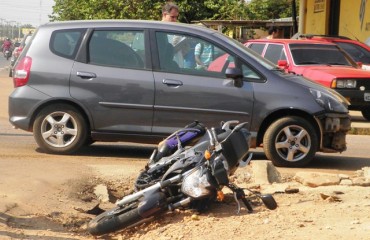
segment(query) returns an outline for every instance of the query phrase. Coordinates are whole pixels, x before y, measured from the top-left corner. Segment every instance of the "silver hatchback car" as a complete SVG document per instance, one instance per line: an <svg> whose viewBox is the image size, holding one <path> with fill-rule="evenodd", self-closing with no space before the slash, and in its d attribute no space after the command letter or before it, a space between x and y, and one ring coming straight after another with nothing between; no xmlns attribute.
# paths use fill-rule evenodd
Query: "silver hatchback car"
<svg viewBox="0 0 370 240"><path fill-rule="evenodd" d="M166 23L157 21L123 20L103 20L99 21L75 21L45 24L39 27L19 58L14 68L14 90L9 99L9 118L14 127L33 132L37 144L47 153L70 154L94 141L126 141L144 143L156 143L175 130L197 119L207 126L214 126L225 120L236 120L249 122L248 128L252 135L251 147L263 146L266 155L277 166L302 167L313 159L316 152L341 152L346 150L346 134L350 127L350 118L348 112L348 102L336 92L301 77L285 74L269 61L265 60L242 45L219 32L203 27L177 23Z"/></svg>

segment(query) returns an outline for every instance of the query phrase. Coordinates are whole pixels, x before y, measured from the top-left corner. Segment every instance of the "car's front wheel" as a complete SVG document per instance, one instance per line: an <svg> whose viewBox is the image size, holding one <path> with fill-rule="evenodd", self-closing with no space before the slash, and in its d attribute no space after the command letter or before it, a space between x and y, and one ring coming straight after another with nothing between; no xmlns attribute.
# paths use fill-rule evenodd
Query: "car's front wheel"
<svg viewBox="0 0 370 240"><path fill-rule="evenodd" d="M81 148L86 143L88 135L88 130L86 122L80 113L75 107L65 104L49 105L41 111L36 118L33 127L34 137L38 145L47 153L64 154L69 154L74 152Z"/></svg>
<svg viewBox="0 0 370 240"><path fill-rule="evenodd" d="M367 109L362 109L361 112L364 118L368 121L370 121L370 108L365 108Z"/></svg>
<svg viewBox="0 0 370 240"><path fill-rule="evenodd" d="M264 136L263 141L264 150L267 158L271 160L275 166L284 167L301 167L309 163L313 158L318 148L318 136L313 126L303 118L294 116L282 118L272 123L267 130Z"/></svg>

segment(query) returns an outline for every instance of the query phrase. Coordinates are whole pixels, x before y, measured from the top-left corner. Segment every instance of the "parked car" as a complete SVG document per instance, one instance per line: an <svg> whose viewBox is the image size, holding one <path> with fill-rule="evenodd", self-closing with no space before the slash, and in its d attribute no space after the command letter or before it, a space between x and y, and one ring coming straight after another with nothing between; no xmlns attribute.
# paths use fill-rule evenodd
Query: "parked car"
<svg viewBox="0 0 370 240"><path fill-rule="evenodd" d="M276 39L260 39L256 40L249 40L246 44L249 48L255 51L265 58L276 64L287 72L303 76L330 88L334 89L350 101L349 110L359 110L366 119L370 121L370 72L361 69L354 61L354 60L335 44L327 42L308 40Z"/></svg>
<svg viewBox="0 0 370 240"><path fill-rule="evenodd" d="M24 48L28 43L30 40L32 36L32 33L31 33L24 35L21 42L17 44L12 52L12 55L10 59L9 76L10 77L12 77L12 73L14 65L20 54Z"/></svg>
<svg viewBox="0 0 370 240"><path fill-rule="evenodd" d="M11 124L18 128L32 132L37 143L44 152L58 154L69 154L94 141L126 141L144 143L157 143L175 130L197 119L207 126L214 126L224 120L237 120L249 123L247 127L252 134L251 147L263 146L266 154L277 166L297 167L303 166L312 160L316 152L341 152L346 150L346 134L350 128L350 117L348 111L348 101L335 91L298 76L285 73L238 42L216 31L204 27L177 23L168 23L157 21L102 20L98 21L75 21L47 24L40 26L31 41L22 52L15 66L13 79L15 88L9 98L9 117ZM214 49L211 63L220 56L228 55L224 62L211 70L195 68L185 64L187 53L199 42ZM181 45L173 46L173 39L180 39ZM184 62L178 57L177 50L183 54Z"/></svg>
<svg viewBox="0 0 370 240"><path fill-rule="evenodd" d="M357 62L361 64L362 68L362 69L370 71L370 46L366 45L366 44L359 41L348 38L349 37L337 36L318 35L310 34L305 34L303 35L299 35L300 38L311 39L316 41L320 41L331 42L336 44L344 50Z"/></svg>

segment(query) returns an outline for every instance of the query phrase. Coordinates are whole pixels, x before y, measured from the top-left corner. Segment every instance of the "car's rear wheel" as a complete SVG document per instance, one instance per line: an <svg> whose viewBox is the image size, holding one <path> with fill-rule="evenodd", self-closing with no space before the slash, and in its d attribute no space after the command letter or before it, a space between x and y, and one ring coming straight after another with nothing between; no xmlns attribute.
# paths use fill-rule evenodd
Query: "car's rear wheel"
<svg viewBox="0 0 370 240"><path fill-rule="evenodd" d="M313 158L318 148L318 139L316 131L310 123L301 117L289 116L278 120L272 123L267 130L264 136L263 143L265 154L271 160L275 166L284 167L301 167L309 163Z"/></svg>
<svg viewBox="0 0 370 240"><path fill-rule="evenodd" d="M47 153L64 154L69 154L74 152L81 148L87 142L88 130L86 122L80 113L75 107L65 104L57 104L48 106L41 111L37 116L33 125L34 137L38 145Z"/></svg>

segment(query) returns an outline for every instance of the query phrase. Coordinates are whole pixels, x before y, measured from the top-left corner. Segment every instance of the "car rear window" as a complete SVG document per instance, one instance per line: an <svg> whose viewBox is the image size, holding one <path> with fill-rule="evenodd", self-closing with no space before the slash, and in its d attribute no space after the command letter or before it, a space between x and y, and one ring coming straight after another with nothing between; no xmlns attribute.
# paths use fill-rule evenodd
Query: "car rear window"
<svg viewBox="0 0 370 240"><path fill-rule="evenodd" d="M50 44L50 48L53 53L59 56L71 59L74 59L76 55L77 51L83 35L84 34L84 30L78 29L74 29L70 30L66 30L56 31L52 33Z"/></svg>
<svg viewBox="0 0 370 240"><path fill-rule="evenodd" d="M124 68L143 69L145 60L144 33L143 31L124 30L97 30L94 31L88 44L89 60L90 64L105 66Z"/></svg>

